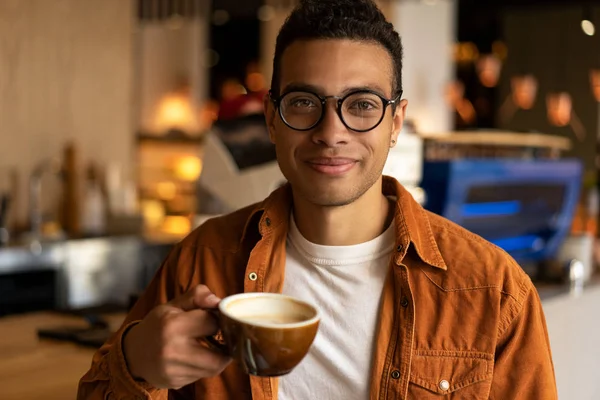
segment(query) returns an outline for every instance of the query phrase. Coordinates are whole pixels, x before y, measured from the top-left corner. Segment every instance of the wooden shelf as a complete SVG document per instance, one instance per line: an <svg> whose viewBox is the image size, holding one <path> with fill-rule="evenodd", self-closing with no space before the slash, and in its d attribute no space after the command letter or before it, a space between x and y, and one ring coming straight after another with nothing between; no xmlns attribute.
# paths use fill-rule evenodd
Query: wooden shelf
<svg viewBox="0 0 600 400"><path fill-rule="evenodd" d="M138 134L136 138L139 144L158 144L165 145L174 144L179 145L192 144L202 144L204 141L204 135L194 136L195 137L185 136L180 136L168 135L160 136L148 134Z"/></svg>
<svg viewBox="0 0 600 400"><path fill-rule="evenodd" d="M419 134L422 139L440 143L474 145L517 147L548 148L563 151L571 150L572 145L571 140L567 138L559 136L539 133L525 133L502 131L488 130L490 131L479 130L475 131L462 131L433 134Z"/></svg>

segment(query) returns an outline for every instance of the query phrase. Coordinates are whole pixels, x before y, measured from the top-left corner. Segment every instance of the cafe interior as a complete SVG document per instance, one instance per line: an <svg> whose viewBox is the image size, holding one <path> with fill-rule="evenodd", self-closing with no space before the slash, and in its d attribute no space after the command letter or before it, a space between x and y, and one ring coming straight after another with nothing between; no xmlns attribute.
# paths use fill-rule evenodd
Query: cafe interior
<svg viewBox="0 0 600 400"><path fill-rule="evenodd" d="M270 85L273 51L278 30L296 1L289 0L0 0L0 398L6 400L75 399L79 379L88 369L95 350L118 328L129 308L150 281L172 246L207 220L259 201L285 182L266 130L261 102ZM404 46L404 97L410 101L398 145L391 150L383 172L398 179L425 208L469 229L507 251L530 276L538 290L546 316L560 399L600 400L600 246L598 241L600 104L600 2L587 0L378 0L379 6L401 35Z"/></svg>

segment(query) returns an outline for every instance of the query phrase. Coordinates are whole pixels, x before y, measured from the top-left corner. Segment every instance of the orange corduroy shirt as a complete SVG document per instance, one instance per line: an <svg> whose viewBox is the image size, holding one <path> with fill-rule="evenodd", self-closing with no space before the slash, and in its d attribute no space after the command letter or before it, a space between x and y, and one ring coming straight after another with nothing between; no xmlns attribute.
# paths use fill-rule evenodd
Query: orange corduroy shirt
<svg viewBox="0 0 600 400"><path fill-rule="evenodd" d="M424 210L400 184L392 178L383 177L383 193L396 201L394 220L396 232L396 250L390 259L389 270L383 292L370 377L371 399L441 399L552 400L557 398L555 378L547 330L540 300L531 280L507 253L490 243L443 218ZM95 355L90 369L79 383L78 400L133 399L243 399L272 400L277 398L278 378L262 378L245 375L234 362L219 376L201 380L177 391L160 390L133 379L128 372L122 349L123 332L142 318L156 306L177 297L198 284L207 285L219 298L242 292L281 292L285 273L286 240L292 203L290 185L278 189L261 203L208 221L176 245L126 319L122 327ZM349 314L346 318L360 318Z"/></svg>

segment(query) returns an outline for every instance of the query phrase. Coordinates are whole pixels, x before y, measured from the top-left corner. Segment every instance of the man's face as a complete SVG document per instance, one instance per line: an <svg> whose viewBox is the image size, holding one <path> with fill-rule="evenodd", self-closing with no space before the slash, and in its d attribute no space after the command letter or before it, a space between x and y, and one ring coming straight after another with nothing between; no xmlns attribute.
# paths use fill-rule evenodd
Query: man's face
<svg viewBox="0 0 600 400"><path fill-rule="evenodd" d="M307 131L298 131L287 126L281 119L272 101L265 100L266 116L271 139L276 146L277 159L283 173L292 186L295 194L314 204L322 206L337 206L351 203L360 197L379 180L389 151L401 128L406 106L405 99L398 105L394 116L392 106L386 107L382 122L375 128L366 132L355 132L346 127L337 114L337 99L329 99L324 109L324 114L320 124ZM356 89L369 89L388 99L392 99L393 66L391 56L381 45L366 42L336 39L332 40L295 41L284 53L281 62L281 95L293 88L309 88L319 96L342 96ZM312 103L302 99L294 103L294 107L308 108ZM354 109L369 108L368 103L358 103Z"/></svg>

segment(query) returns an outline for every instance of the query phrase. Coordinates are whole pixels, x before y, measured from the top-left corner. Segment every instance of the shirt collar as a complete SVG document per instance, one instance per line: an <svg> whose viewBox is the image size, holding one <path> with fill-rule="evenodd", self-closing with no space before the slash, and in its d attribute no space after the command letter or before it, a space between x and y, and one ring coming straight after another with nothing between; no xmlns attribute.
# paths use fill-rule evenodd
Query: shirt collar
<svg viewBox="0 0 600 400"><path fill-rule="evenodd" d="M383 176L383 194L396 199L396 208L394 218L396 229L396 251L395 262L400 265L411 244L414 248L419 258L425 263L433 267L446 270L447 266L443 259L432 230L427 212L419 205L413 197L398 181L391 177ZM272 234L282 228L287 234L292 201L291 187L288 183L279 188L263 201L255 206L246 223L242 237L243 241L250 227L257 228L262 236ZM258 226L254 225L258 220Z"/></svg>
<svg viewBox="0 0 600 400"><path fill-rule="evenodd" d="M396 263L400 265L411 244L415 249L417 254L422 261L431 266L441 269L446 270L447 266L442 256L433 233L428 214L423 208L405 188L396 179L384 175L383 180L383 194L389 197L394 197L396 200L396 209L394 219L396 227L396 238L397 250Z"/></svg>

